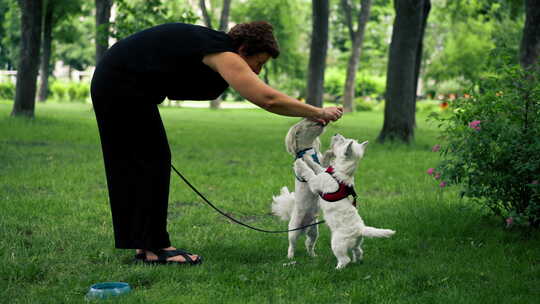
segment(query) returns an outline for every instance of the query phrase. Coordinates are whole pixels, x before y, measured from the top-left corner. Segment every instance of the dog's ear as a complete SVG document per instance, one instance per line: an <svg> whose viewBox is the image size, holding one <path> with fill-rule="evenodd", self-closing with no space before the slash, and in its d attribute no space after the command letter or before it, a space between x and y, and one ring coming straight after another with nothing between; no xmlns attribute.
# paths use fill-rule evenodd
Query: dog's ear
<svg viewBox="0 0 540 304"><path fill-rule="evenodd" d="M297 150L296 142L296 138L295 138L298 126L299 125L293 125L289 130L285 138L285 144L287 152L292 155L296 155L296 148Z"/></svg>
<svg viewBox="0 0 540 304"><path fill-rule="evenodd" d="M367 141L365 141L359 144L357 143L355 143L356 147L357 145L356 152L360 157L363 157L366 148L369 142Z"/></svg>
<svg viewBox="0 0 540 304"><path fill-rule="evenodd" d="M367 141L363 141L365 142L360 143L360 145L363 151L364 150L365 150L369 142Z"/></svg>
<svg viewBox="0 0 540 304"><path fill-rule="evenodd" d="M314 141L313 143L313 147L314 147L316 151L320 151L321 142L318 136Z"/></svg>
<svg viewBox="0 0 540 304"><path fill-rule="evenodd" d="M355 143L352 139L347 145L345 152L345 156L348 158L354 155L354 145Z"/></svg>

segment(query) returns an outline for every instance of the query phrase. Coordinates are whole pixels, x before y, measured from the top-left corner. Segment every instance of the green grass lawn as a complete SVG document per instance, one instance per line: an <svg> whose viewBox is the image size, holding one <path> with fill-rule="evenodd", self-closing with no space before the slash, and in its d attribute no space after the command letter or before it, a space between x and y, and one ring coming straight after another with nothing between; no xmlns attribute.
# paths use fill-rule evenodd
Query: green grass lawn
<svg viewBox="0 0 540 304"><path fill-rule="evenodd" d="M204 255L205 263L199 267L149 266L133 264L131 251L114 250L112 227L102 158L94 115L88 104L37 104L35 120L9 118L11 104L3 101L0 105L0 303L84 303L89 285L105 281L127 281L134 289L131 294L111 301L117 303L503 303L538 303L540 296L540 235L505 228L501 220L485 215L486 211L459 198L455 189L441 190L425 170L436 165L439 156L430 149L437 141L437 130L419 115L415 143L410 146L376 144L375 140L382 125L382 112L352 114L329 126L322 138L323 148L327 147L330 136L336 133L371 142L356 177L360 213L366 223L372 226L395 229L397 233L393 238L368 240L364 242L365 258L363 264L353 264L341 271L333 270L337 262L330 249L328 227L321 226L316 258L309 258L301 246L297 252L296 264L286 267L287 234L266 234L248 230L225 219L207 206L176 176L172 175L169 214L169 229L173 245ZM287 129L299 119L283 117L252 109L210 111L206 109L162 108L161 112L167 129L175 166L214 203L236 217L258 227L274 230L287 228L285 223L270 215L271 198L283 185L293 188L292 157L285 152L284 139Z"/></svg>

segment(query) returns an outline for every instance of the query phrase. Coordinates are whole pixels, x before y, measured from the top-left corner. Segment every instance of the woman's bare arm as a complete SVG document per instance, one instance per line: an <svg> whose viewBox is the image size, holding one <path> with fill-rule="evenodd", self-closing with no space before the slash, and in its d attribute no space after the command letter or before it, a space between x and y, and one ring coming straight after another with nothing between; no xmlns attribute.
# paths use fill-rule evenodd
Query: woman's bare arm
<svg viewBox="0 0 540 304"><path fill-rule="evenodd" d="M303 117L310 118L315 120L332 121L339 119L342 114L342 109L337 107L318 108L301 102L267 85L254 73L246 62L237 54L230 52L224 52L208 55L203 58L203 62L219 73L229 84L233 88L245 98L256 105L270 112L286 116Z"/></svg>

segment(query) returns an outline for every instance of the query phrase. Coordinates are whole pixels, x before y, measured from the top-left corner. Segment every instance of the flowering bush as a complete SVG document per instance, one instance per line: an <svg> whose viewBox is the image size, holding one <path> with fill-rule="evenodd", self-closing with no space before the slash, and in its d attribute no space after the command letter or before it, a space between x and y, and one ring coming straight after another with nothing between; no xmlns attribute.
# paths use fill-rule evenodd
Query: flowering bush
<svg viewBox="0 0 540 304"><path fill-rule="evenodd" d="M432 176L434 179L438 181L438 184L440 188L442 188L446 187L447 183L444 181L440 181L441 177L441 175L440 173L435 171L435 168L430 168L427 170L427 174ZM435 150L436 149L432 150L435 151Z"/></svg>
<svg viewBox="0 0 540 304"><path fill-rule="evenodd" d="M540 178L540 85L538 71L530 70L526 71L518 67L505 67L495 76L484 80L480 85L480 93L456 100L450 104L452 115L433 115L443 129L443 145L436 145L432 150L441 153L443 159L437 168L431 168L428 174L433 175L440 174L441 186L460 185L462 195L487 206L494 214L503 217L508 225L540 226L540 188L538 182Z"/></svg>

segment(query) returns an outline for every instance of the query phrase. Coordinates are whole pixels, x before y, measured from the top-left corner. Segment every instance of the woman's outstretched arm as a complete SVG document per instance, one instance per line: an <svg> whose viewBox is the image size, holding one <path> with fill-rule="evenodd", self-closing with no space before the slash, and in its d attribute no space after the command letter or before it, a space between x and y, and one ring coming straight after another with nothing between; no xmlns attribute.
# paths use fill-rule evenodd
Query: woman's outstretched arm
<svg viewBox="0 0 540 304"><path fill-rule="evenodd" d="M286 116L303 117L326 122L334 121L340 118L342 114L342 107L332 107L320 108L303 103L273 88L266 84L254 73L246 62L238 54L231 52L222 52L224 53L209 54L203 58L203 62L219 73L229 84L229 85L245 98L256 105L270 112Z"/></svg>

